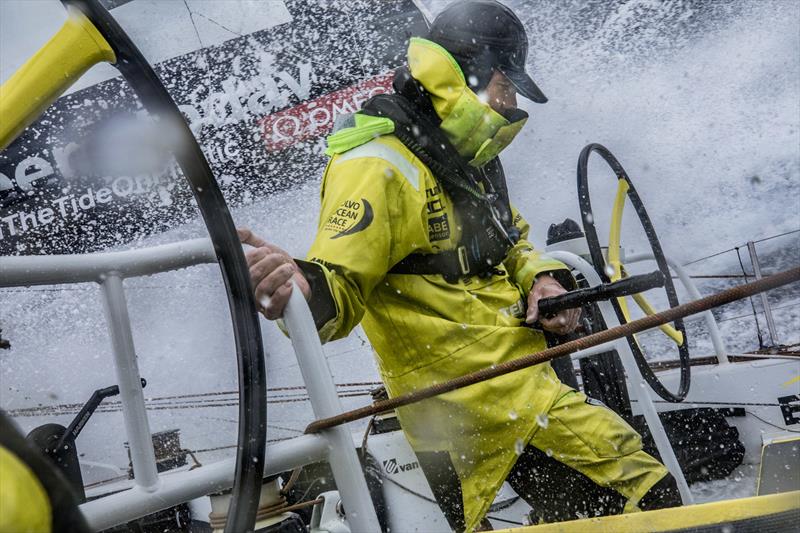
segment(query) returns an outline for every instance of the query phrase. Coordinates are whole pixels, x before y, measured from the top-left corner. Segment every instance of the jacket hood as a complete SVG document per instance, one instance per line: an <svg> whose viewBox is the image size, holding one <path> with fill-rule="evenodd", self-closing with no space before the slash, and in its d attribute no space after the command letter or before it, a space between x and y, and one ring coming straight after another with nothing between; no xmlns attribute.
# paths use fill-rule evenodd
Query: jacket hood
<svg viewBox="0 0 800 533"><path fill-rule="evenodd" d="M512 123L491 108L488 103L482 101L469 87L460 67L453 56L439 44L417 37L412 37L408 49L408 63L411 74L428 92L435 110L442 122L440 126L461 156L471 160L480 152L484 154L479 160L494 157L524 125L525 119ZM502 146L490 147L502 127L505 131L500 133L502 137L510 137ZM486 161L476 161L478 167Z"/></svg>

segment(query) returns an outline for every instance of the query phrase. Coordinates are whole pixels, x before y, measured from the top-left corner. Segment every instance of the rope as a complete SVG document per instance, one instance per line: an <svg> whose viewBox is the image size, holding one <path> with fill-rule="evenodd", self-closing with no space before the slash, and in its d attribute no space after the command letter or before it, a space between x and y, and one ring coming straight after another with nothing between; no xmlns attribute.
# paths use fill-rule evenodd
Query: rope
<svg viewBox="0 0 800 533"><path fill-rule="evenodd" d="M316 420L306 428L306 433L313 433L359 419L388 411L522 369L587 348L635 334L687 316L701 312L768 290L800 280L800 267L798 267L694 301L603 331L553 347L549 349L490 367L438 384L387 400L378 401L373 404L328 418Z"/></svg>
<svg viewBox="0 0 800 533"><path fill-rule="evenodd" d="M286 483L281 489L280 494L284 496L284 497L288 495L295 484L299 478L301 473L303 469L303 466L299 466L293 470L288 481Z"/></svg>
<svg viewBox="0 0 800 533"><path fill-rule="evenodd" d="M325 502L323 497L313 500L299 503L291 505L287 505L284 497L280 496L274 504L264 507L259 507L255 519L255 523L274 516L276 516ZM227 513L222 513L218 514L213 512L209 514L209 522L212 529L221 529L225 524L227 517Z"/></svg>

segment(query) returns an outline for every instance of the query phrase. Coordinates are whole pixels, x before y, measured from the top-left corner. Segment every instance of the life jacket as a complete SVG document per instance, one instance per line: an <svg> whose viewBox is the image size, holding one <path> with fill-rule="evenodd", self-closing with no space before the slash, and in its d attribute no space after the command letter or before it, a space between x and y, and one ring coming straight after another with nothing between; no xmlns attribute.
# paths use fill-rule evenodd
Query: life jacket
<svg viewBox="0 0 800 533"><path fill-rule="evenodd" d="M370 116L389 118L394 124L394 135L429 168L440 184L453 199L463 225L462 237L457 248L432 254L411 253L391 268L390 273L411 274L440 274L449 282L454 283L460 278L473 275L484 276L492 275L505 258L509 250L520 238L519 230L513 224L504 171L498 158L494 158L480 168L472 167L459 153L439 127L441 122L421 84L414 79L406 67L401 67L396 73L393 84L396 93L377 95L366 102L360 113Z"/></svg>

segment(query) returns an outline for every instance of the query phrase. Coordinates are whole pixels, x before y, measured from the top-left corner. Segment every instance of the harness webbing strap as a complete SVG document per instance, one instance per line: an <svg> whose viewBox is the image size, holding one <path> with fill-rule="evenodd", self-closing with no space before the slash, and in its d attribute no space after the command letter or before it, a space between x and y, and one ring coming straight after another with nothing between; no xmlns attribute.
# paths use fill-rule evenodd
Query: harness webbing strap
<svg viewBox="0 0 800 533"><path fill-rule="evenodd" d="M449 282L454 283L461 277L493 273L519 238L512 223L502 168L498 160L490 164L495 180L488 179L485 171L472 168L457 152L438 125L438 120L422 87L401 68L394 83L397 94L375 96L364 104L361 112L368 115L386 117L395 123L394 135L429 169L454 201L462 222L462 237L456 249L432 254L411 253L388 271L395 274L441 274Z"/></svg>
<svg viewBox="0 0 800 533"><path fill-rule="evenodd" d="M442 274L448 282L455 283L458 278L472 275L470 262L466 247L460 246L455 250L447 250L433 254L410 254L390 269L390 273L397 274L414 274L419 275Z"/></svg>

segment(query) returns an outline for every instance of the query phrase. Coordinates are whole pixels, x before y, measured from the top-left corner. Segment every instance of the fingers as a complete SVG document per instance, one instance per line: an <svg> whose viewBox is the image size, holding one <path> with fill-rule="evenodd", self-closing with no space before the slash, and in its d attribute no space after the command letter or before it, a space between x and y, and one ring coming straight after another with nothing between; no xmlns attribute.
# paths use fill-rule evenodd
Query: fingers
<svg viewBox="0 0 800 533"><path fill-rule="evenodd" d="M538 302L540 298L537 292L532 290L529 294L528 298L528 302L526 318L525 322L529 324L533 324L537 321L539 317Z"/></svg>
<svg viewBox="0 0 800 533"><path fill-rule="evenodd" d="M248 228L237 228L237 233L241 243L249 245L255 247L259 247L266 246L269 244L264 240L258 236L254 233Z"/></svg>
<svg viewBox="0 0 800 533"><path fill-rule="evenodd" d="M573 308L559 312L555 317L549 318L542 318L540 322L543 328L548 331L561 335L565 335L574 331L577 327L581 314L581 308Z"/></svg>
<svg viewBox="0 0 800 533"><path fill-rule="evenodd" d="M293 288L291 281L288 281L276 288L269 299L259 299L262 305L261 311L268 320L275 320L281 317L291 295Z"/></svg>
<svg viewBox="0 0 800 533"><path fill-rule="evenodd" d="M255 289L255 296L262 312L266 318L273 320L281 316L291 293L291 279L296 273L296 268L292 259L283 253L275 253L264 247L249 251L247 255L251 279Z"/></svg>
<svg viewBox="0 0 800 533"><path fill-rule="evenodd" d="M252 280L260 279L255 288L256 299L260 302L264 298L272 299L275 293L280 287L289 283L294 273L293 265L289 264L282 264L279 266L267 271L267 274L262 274L257 277L251 274ZM252 268L264 268L259 265ZM254 271L251 267L251 273Z"/></svg>
<svg viewBox="0 0 800 533"><path fill-rule="evenodd" d="M566 292L566 291L555 279L548 275L545 275L538 278L529 292L527 313L526 318L526 323L532 324L536 322L539 318L538 301L542 298L557 296Z"/></svg>
<svg viewBox="0 0 800 533"><path fill-rule="evenodd" d="M244 252L259 309L265 317L271 320L279 318L282 314L291 294L292 287L291 282L292 277L297 274L297 267L292 258L283 250L266 242L246 228L238 228L237 232L242 243L255 247Z"/></svg>
<svg viewBox="0 0 800 533"><path fill-rule="evenodd" d="M265 248L261 248L250 251L246 256L247 261L249 268L250 274L254 287L258 287L264 279L271 275L277 270L286 274L286 280L295 272L295 268L293 260L284 254L272 252Z"/></svg>
<svg viewBox="0 0 800 533"><path fill-rule="evenodd" d="M541 298L553 297L568 292L555 279L549 276L541 276L534 284L529 294L526 322L533 325L538 319L543 329L560 335L564 335L570 333L576 329L580 318L581 312L580 308L567 309L559 312L556 316L548 318L539 316L538 303Z"/></svg>
<svg viewBox="0 0 800 533"><path fill-rule="evenodd" d="M254 247L244 252L259 309L270 321L279 318L283 313L292 291L292 280L297 283L304 297L309 300L311 292L310 285L299 269L293 258L286 252L280 248L269 243L254 233L248 228L236 228L241 243Z"/></svg>

